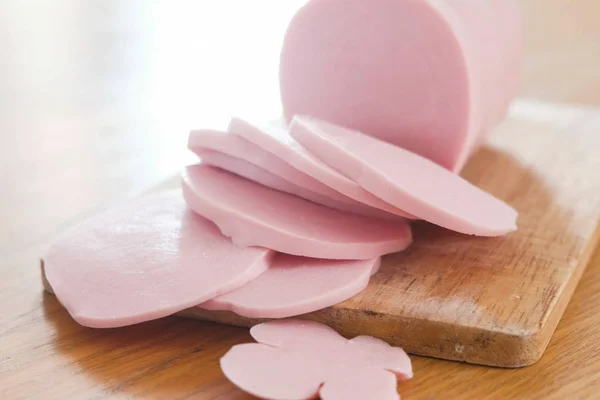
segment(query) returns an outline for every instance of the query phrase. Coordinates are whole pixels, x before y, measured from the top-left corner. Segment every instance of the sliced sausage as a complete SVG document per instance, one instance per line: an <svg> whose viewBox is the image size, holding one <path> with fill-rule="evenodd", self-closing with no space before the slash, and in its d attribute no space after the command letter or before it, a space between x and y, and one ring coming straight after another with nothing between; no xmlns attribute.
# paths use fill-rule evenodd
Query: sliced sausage
<svg viewBox="0 0 600 400"><path fill-rule="evenodd" d="M182 175L183 191L187 203L195 211L217 224L224 235L231 237L234 242L244 246L260 246L289 254L317 258L347 260L359 260L375 258L385 254L404 250L411 242L412 238L407 220L392 221L365 217L343 212L319 205L263 186L224 171L208 166L197 165L188 167Z"/></svg>
<svg viewBox="0 0 600 400"><path fill-rule="evenodd" d="M390 203L434 224L462 233L483 236L501 236L516 229L517 212L510 206L473 185L459 176L425 158L362 133L308 117L296 116L290 127L290 134L317 157L359 184L367 190Z"/></svg>

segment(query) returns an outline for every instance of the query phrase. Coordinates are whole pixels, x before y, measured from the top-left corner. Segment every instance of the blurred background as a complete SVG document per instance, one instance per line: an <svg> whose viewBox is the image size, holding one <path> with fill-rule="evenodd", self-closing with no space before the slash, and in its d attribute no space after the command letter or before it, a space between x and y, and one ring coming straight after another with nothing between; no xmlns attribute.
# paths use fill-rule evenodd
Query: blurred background
<svg viewBox="0 0 600 400"><path fill-rule="evenodd" d="M0 208L0 222L20 221L18 232L5 223L0 228L0 246L10 248L32 236L47 235L59 228L57 224L80 217L81 212L121 199L172 175L186 162L193 160L185 148L187 133L193 127L224 127L233 114L269 119L279 114L277 75L279 47L286 24L303 0L238 0L158 1L1 0L0 5L0 176L4 201L10 205L24 205ZM521 0L527 28L526 42L527 56L521 95L538 100L592 105L600 103L600 2L596 0ZM51 205L53 213L44 211Z"/></svg>

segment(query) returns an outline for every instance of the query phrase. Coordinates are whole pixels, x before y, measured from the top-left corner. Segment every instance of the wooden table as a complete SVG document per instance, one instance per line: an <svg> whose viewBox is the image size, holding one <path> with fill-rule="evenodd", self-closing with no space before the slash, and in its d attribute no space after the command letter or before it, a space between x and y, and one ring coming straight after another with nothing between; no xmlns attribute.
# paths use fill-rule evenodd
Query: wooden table
<svg viewBox="0 0 600 400"><path fill-rule="evenodd" d="M54 235L66 226L99 209L126 200L175 173L192 158L185 149L187 130L192 126L223 127L231 114L246 113L270 119L277 110L276 62L279 39L287 17L301 1L267 2L257 11L243 1L196 2L44 1L6 0L0 3L0 181L0 378L0 399L198 398L203 399L249 399L224 379L217 361L232 344L250 341L247 330L174 318L116 330L89 330L75 324L53 297L42 293L37 262ZM600 330L597 310L600 306L600 251L597 251L543 359L525 369L503 370L414 357L415 379L399 387L404 399L464 398L483 399L595 398L600 391ZM528 54L522 95L537 99L600 106L600 27L597 22L600 5L596 0L522 0L528 24ZM256 33L251 15L261 18L262 31ZM264 9L268 8L278 19L267 18Z"/></svg>

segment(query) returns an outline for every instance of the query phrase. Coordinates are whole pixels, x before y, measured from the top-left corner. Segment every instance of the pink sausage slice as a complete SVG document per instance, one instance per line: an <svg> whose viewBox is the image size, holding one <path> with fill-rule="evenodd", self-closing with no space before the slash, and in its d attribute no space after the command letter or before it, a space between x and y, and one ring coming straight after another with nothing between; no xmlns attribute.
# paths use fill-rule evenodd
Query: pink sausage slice
<svg viewBox="0 0 600 400"><path fill-rule="evenodd" d="M309 0L294 16L286 31L280 59L280 93L287 122L295 115L308 115L368 134L421 155L453 171L459 171L470 153L486 134L504 118L509 104L518 88L522 55L521 21L516 0L469 1L465 0Z"/></svg>
<svg viewBox="0 0 600 400"><path fill-rule="evenodd" d="M294 138L323 161L355 181L367 190L390 203L434 224L462 233L483 236L498 236L506 234L516 229L517 212L511 207L458 176L427 159L403 149L355 131L311 118L296 116L291 124L290 131Z"/></svg>
<svg viewBox="0 0 600 400"><path fill-rule="evenodd" d="M285 128L271 124L260 127L238 118L233 118L228 128L229 132L242 137L281 159L293 167L352 199L387 212L410 219L414 217L376 197L314 156L293 139Z"/></svg>
<svg viewBox="0 0 600 400"><path fill-rule="evenodd" d="M312 192L320 194L344 203L353 204L358 203L291 166L283 160L240 136L228 133L209 130L198 130L190 132L188 147L197 154L203 149L211 149L248 162L269 172L297 185L301 186Z"/></svg>
<svg viewBox="0 0 600 400"><path fill-rule="evenodd" d="M406 220L391 221L354 215L325 207L287 194L270 189L224 171L208 166L197 165L187 167L182 176L184 197L189 206L195 211L217 224L224 235L231 237L234 242L243 246L259 246L269 248L283 253L316 258L347 260L361 260L375 258L385 254L404 250L411 242L411 232Z"/></svg>
<svg viewBox="0 0 600 400"><path fill-rule="evenodd" d="M397 381L411 379L413 375L411 360L401 348L393 347L378 339L367 336L360 336L347 340L328 326L311 321L289 320L278 320L256 325L249 332L258 343L235 345L220 361L222 371L231 382L243 390L258 397L266 399L288 399L305 400L319 398L323 400L398 400Z"/></svg>
<svg viewBox="0 0 600 400"><path fill-rule="evenodd" d="M307 200L333 208L341 209L337 207L332 207L332 205L339 205L335 201L329 198L310 191L269 172L249 162L217 151L206 149L199 149L195 152L201 159L201 165L213 166L260 184L269 188L290 194L303 198Z"/></svg>
<svg viewBox="0 0 600 400"><path fill-rule="evenodd" d="M200 305L203 309L232 311L239 315L251 318L287 318L323 309L341 302L352 297L362 291L367 285L371 275L379 269L380 259L353 261L325 260L301 257L278 253L275 257L269 269L258 278L239 288Z"/></svg>
<svg viewBox="0 0 600 400"><path fill-rule="evenodd" d="M304 187L299 186L246 161L228 155L220 152L206 149L197 149L196 154L202 159L202 164L216 167L265 186L272 189L291 194L324 206L343 211L365 216L387 219L398 219L402 217L371 207L358 203L352 204L342 203L320 194L312 192Z"/></svg>
<svg viewBox="0 0 600 400"><path fill-rule="evenodd" d="M188 209L179 191L139 199L119 208L91 218L65 232L52 246L44 259L47 278L58 298L77 322L85 326L97 328L110 328L134 324L167 316L186 308L194 306L244 285L267 270L274 252L263 248L245 248L234 245L229 239L222 235L214 224Z"/></svg>
<svg viewBox="0 0 600 400"><path fill-rule="evenodd" d="M190 133L189 140L189 148L199 156L203 158L204 163L213 165L275 189L294 194L311 201L330 207L362 215L390 219L398 216L378 209L352 199L329 187L289 165L281 159L258 146L237 135L209 130L198 130ZM289 191L293 188L293 192Z"/></svg>

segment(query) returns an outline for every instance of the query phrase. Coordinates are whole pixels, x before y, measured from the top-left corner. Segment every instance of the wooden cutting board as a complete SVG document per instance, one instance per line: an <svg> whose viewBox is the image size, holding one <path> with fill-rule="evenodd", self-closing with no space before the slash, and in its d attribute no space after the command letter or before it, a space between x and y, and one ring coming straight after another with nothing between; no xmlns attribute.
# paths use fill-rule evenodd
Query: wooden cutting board
<svg viewBox="0 0 600 400"><path fill-rule="evenodd" d="M372 335L405 348L409 353L501 367L518 367L532 364L541 357L597 243L600 206L600 111L520 101L513 107L510 118L491 137L489 143L474 155L462 173L465 178L514 206L520 213L518 231L504 238L476 238L453 233L425 223L414 223L414 245L406 252L385 257L382 266L365 291L344 303L301 317L327 323L345 336ZM249 326L261 321L236 316L232 313L190 309L179 314L183 316L242 326ZM178 186L177 178L153 191Z"/></svg>

